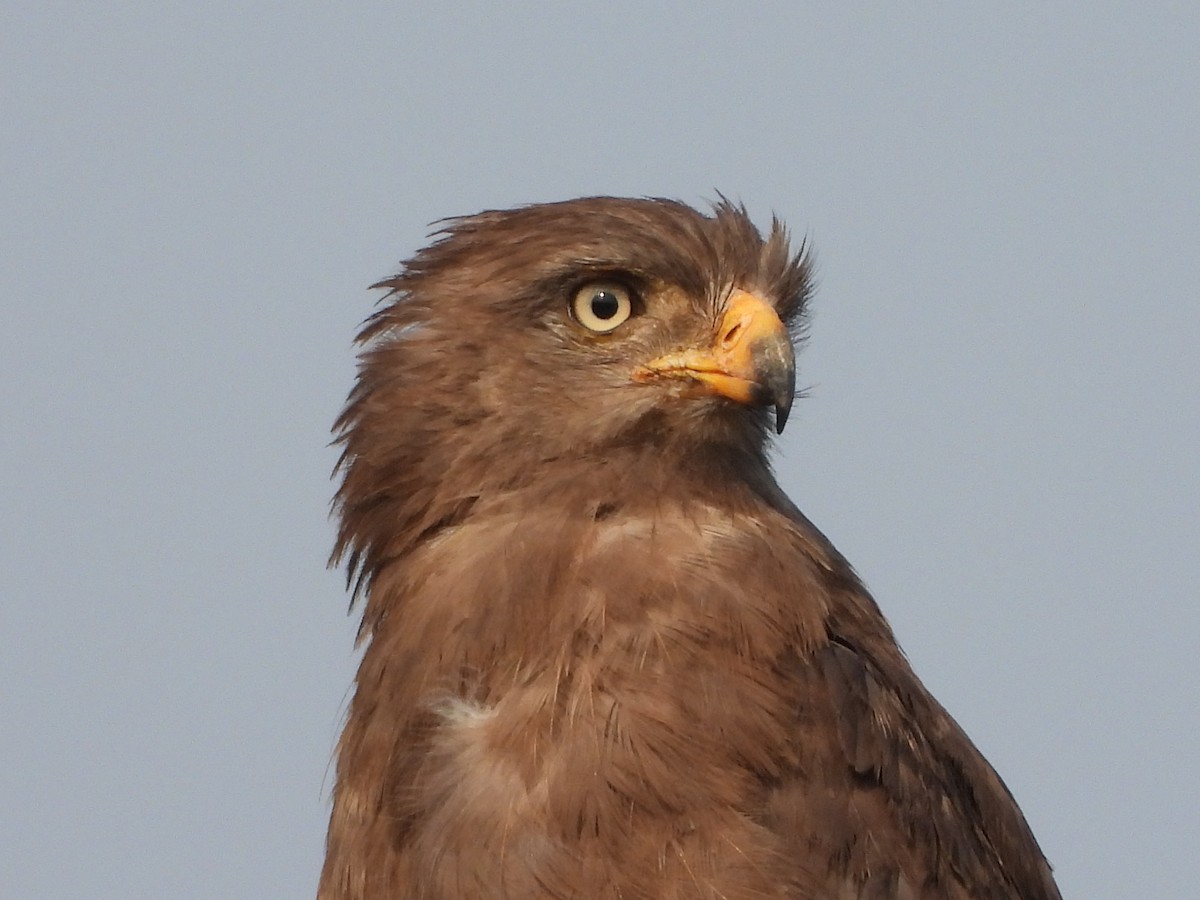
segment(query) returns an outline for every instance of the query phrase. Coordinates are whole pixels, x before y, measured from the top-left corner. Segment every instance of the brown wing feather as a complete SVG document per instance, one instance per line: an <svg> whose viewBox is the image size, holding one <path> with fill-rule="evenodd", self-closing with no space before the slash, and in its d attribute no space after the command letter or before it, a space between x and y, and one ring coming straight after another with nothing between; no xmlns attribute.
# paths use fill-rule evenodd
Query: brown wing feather
<svg viewBox="0 0 1200 900"><path fill-rule="evenodd" d="M916 896L991 898L1055 898L1060 897L1037 845L1008 790L960 728L920 684L894 644L841 621L831 615L829 643L815 654L808 674L821 682L813 702L822 705L836 734L841 760L834 753L832 765L845 771L832 782L840 787L848 816L859 823L854 840L862 845L845 850L858 860L859 877L884 878L897 889L905 881Z"/></svg>

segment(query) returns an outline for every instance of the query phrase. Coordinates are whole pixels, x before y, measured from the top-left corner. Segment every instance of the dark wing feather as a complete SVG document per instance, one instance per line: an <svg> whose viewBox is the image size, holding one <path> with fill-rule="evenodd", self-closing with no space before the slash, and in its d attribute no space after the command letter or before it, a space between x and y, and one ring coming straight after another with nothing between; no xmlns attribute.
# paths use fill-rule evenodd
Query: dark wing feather
<svg viewBox="0 0 1200 900"><path fill-rule="evenodd" d="M1011 793L963 731L918 681L865 591L835 599L827 625L829 642L800 664L799 678L811 686L804 696L816 708L807 715L818 723L829 718L823 749L830 755L812 767L826 783L819 786L811 772L800 780L815 797L828 793L837 798L830 820L844 817L846 845L830 847L831 877L854 897L1032 898L1058 900L1060 896L1043 856Z"/></svg>

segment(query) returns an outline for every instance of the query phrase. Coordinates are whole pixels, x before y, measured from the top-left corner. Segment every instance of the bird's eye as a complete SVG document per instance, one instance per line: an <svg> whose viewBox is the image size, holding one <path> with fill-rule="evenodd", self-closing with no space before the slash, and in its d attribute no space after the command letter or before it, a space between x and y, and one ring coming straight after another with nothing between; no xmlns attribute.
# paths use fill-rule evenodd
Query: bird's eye
<svg viewBox="0 0 1200 900"><path fill-rule="evenodd" d="M630 290L619 283L605 282L593 282L582 287L575 293L571 306L572 315L582 325L593 332L606 333L613 331L628 319L632 313L632 300Z"/></svg>

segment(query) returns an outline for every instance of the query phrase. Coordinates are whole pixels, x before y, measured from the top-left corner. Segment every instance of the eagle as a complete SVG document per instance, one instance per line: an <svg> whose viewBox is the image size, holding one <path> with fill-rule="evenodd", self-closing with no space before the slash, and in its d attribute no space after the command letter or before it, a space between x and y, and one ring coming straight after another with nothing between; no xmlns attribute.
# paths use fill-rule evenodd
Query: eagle
<svg viewBox="0 0 1200 900"><path fill-rule="evenodd" d="M804 334L812 277L811 255L777 219L760 232L742 205L721 199L704 212L671 199L591 197L445 219L430 244L379 285L387 293L361 330L358 375L334 430L341 449L333 564L344 563L364 646L340 742L319 900L498 898L981 900L1060 898L1051 870L1012 795L966 734L918 680L879 608L852 567L777 485L767 456L772 432L783 430L795 395L795 347Z"/></svg>

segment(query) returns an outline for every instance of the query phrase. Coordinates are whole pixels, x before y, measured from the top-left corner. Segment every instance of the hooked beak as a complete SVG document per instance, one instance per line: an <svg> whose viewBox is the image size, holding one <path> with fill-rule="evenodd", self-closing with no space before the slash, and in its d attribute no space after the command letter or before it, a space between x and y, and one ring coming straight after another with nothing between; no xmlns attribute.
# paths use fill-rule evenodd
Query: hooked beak
<svg viewBox="0 0 1200 900"><path fill-rule="evenodd" d="M728 300L712 345L705 349L688 349L667 354L641 366L632 374L635 381L646 382L667 378L687 379L708 394L720 395L746 405L774 405L777 432L782 433L793 402L795 383L795 363L793 346L785 325L772 307L758 296L743 290L735 290Z"/></svg>

